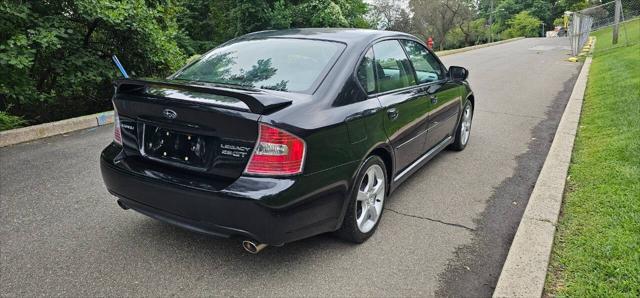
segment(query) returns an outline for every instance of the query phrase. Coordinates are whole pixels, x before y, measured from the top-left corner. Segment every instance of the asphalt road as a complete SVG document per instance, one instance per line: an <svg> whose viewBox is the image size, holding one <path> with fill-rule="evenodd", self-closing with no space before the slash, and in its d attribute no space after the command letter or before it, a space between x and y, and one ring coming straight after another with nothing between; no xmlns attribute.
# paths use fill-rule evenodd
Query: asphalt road
<svg viewBox="0 0 640 298"><path fill-rule="evenodd" d="M258 255L247 255L236 240L219 239L192 233L119 208L103 186L98 166L99 151L113 138L110 126L82 131L0 149L0 296L197 296L210 295L259 296L441 296L487 296L491 294L523 211L547 152L561 114L579 70L579 64L566 62L569 51L567 39L527 39L445 57L444 64L465 66L471 71L470 81L475 91L477 104L470 143L464 152L443 152L406 182L390 197L378 232L363 245L352 245L326 235L266 249Z"/></svg>

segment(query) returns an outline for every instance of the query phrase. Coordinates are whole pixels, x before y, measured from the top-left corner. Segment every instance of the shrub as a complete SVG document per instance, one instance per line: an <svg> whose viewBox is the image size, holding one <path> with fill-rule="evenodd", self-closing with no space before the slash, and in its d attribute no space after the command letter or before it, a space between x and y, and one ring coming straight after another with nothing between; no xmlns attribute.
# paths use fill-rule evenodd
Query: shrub
<svg viewBox="0 0 640 298"><path fill-rule="evenodd" d="M184 55L175 41L175 36L178 32L175 17L178 10L171 1L115 0L77 0L73 1L5 1L0 5L0 65L0 111L12 105L12 114L23 116L36 122L46 122L110 109L111 81L119 75L109 58L116 53L131 73L141 76L164 76L184 63Z"/></svg>
<svg viewBox="0 0 640 298"><path fill-rule="evenodd" d="M508 29L503 32L506 38L519 37L536 37L540 36L541 28L541 20L533 16L527 11L522 11L514 16L514 17L507 21Z"/></svg>
<svg viewBox="0 0 640 298"><path fill-rule="evenodd" d="M0 111L0 131L7 130L20 127L25 125L27 122L21 117L8 114L6 111Z"/></svg>

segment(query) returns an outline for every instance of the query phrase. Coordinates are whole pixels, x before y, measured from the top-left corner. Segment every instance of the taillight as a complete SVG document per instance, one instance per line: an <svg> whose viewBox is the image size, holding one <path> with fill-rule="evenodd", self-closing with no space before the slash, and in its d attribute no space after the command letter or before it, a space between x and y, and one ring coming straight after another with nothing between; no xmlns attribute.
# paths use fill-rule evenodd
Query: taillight
<svg viewBox="0 0 640 298"><path fill-rule="evenodd" d="M246 174L269 175L291 175L301 173L305 154L306 145L302 139L283 130L264 124L259 124L259 138L245 171Z"/></svg>
<svg viewBox="0 0 640 298"><path fill-rule="evenodd" d="M121 127L119 117L117 112L114 107L114 141L119 144L122 145L122 140Z"/></svg>

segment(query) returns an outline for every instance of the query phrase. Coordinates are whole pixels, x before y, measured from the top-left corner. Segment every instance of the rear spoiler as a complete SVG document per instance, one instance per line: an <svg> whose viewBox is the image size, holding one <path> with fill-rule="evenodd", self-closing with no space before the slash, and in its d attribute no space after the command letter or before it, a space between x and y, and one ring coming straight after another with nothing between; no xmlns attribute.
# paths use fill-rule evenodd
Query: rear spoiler
<svg viewBox="0 0 640 298"><path fill-rule="evenodd" d="M286 106L292 103L292 100L274 95L259 89L244 88L240 89L224 87L219 85L206 83L182 82L167 80L131 79L126 78L115 80L116 94L139 92L151 86L205 93L231 97L235 98L245 103L253 113L263 114Z"/></svg>

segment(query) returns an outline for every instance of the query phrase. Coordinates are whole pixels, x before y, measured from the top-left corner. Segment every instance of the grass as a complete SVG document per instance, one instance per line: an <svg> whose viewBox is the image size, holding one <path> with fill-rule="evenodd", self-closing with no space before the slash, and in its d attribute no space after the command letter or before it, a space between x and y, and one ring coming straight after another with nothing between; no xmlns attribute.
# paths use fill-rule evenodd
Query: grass
<svg viewBox="0 0 640 298"><path fill-rule="evenodd" d="M596 57L600 54L612 48L623 46L636 44L640 43L640 19L636 18L636 19L621 23L619 30L619 34L618 43L615 45L612 44L612 32L613 28L612 26L601 29L591 34L597 38L597 44L596 48L594 52L594 57Z"/></svg>
<svg viewBox="0 0 640 298"><path fill-rule="evenodd" d="M640 44L611 47L611 29L594 32L597 39L593 62L590 71L582 114L571 163L561 217L558 225L545 292L549 296L590 297L640 297ZM629 40L640 41L640 20L628 23Z"/></svg>
<svg viewBox="0 0 640 298"><path fill-rule="evenodd" d="M21 127L27 124L27 121L25 120L21 117L13 115L10 114L5 111L0 111L0 131Z"/></svg>

